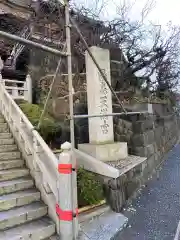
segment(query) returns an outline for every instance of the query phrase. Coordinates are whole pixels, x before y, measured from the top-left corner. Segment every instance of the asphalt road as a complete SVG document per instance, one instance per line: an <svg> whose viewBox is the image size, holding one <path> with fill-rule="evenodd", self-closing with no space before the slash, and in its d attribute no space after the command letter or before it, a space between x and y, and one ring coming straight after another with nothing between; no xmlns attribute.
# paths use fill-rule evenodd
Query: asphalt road
<svg viewBox="0 0 180 240"><path fill-rule="evenodd" d="M178 233L176 234L178 226L180 219L180 145L178 145L166 155L166 159L167 159L164 163L158 179L153 179L148 182L147 187L142 190L141 195L137 199L133 201L132 205L127 207L123 214L129 218L127 227L122 230L113 240L180 240L180 237L177 237Z"/></svg>

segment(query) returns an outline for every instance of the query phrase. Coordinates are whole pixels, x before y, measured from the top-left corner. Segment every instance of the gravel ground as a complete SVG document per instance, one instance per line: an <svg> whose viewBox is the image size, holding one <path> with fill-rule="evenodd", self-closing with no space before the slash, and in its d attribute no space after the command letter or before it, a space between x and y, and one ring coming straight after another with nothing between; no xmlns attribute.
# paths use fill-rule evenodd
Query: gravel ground
<svg viewBox="0 0 180 240"><path fill-rule="evenodd" d="M122 230L113 240L174 240L175 235L178 224L180 220L180 145L176 145L167 155L158 179L153 179L149 181L147 187L142 190L141 194L138 198L133 201L132 205L128 206L124 212L124 215L128 217L129 219L127 227Z"/></svg>

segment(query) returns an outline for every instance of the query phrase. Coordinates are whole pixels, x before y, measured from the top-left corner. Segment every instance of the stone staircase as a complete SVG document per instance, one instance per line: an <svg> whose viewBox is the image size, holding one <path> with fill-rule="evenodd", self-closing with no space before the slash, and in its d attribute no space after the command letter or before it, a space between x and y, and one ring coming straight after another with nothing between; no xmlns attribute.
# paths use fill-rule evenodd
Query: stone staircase
<svg viewBox="0 0 180 240"><path fill-rule="evenodd" d="M41 196L39 191L35 187L33 179L31 178L29 169L25 165L25 161L21 158L21 154L17 147L11 134L9 131L8 126L5 122L2 116L0 116L0 240L18 240L23 239L25 240L30 239L37 240L44 239L48 240L56 239L54 235L55 231L55 225L47 215L48 208L41 200Z"/></svg>

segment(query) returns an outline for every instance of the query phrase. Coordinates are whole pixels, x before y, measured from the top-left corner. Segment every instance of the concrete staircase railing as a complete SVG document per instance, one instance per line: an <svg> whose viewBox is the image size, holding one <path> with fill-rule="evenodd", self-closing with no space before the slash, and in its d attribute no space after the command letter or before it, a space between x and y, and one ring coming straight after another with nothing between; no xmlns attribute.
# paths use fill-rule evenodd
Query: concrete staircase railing
<svg viewBox="0 0 180 240"><path fill-rule="evenodd" d="M26 164L30 170L30 175L34 178L37 188L40 190L42 198L48 206L49 210L49 216L53 219L56 224L57 232L59 228L59 221L57 216L55 207L58 200L58 190L57 186L58 176L58 163L57 159L53 153L49 148L42 138L32 125L24 114L8 93L3 84L0 84L0 110L5 119L9 126L11 132L16 141L24 159L26 160Z"/></svg>
<svg viewBox="0 0 180 240"><path fill-rule="evenodd" d="M28 101L30 103L32 103L32 80L30 76L31 75L27 75L25 83L24 81L13 80L3 79L2 79L0 75L0 79L1 83L5 86L5 88L10 95L11 95L13 99L20 99Z"/></svg>

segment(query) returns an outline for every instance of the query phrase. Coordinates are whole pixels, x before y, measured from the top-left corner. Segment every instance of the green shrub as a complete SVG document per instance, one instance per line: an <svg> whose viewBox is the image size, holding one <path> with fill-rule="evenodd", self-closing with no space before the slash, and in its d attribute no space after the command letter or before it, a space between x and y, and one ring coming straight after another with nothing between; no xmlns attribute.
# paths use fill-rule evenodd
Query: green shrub
<svg viewBox="0 0 180 240"><path fill-rule="evenodd" d="M38 130L46 142L47 141L49 140L49 136L51 137L61 130L61 128L60 124L55 121L47 112L44 116L39 130ZM19 106L28 118L32 124L33 126L37 127L43 108L38 105L34 104L26 103L20 103Z"/></svg>
<svg viewBox="0 0 180 240"><path fill-rule="evenodd" d="M77 176L78 192L78 199L79 207L96 204L100 202L100 201L104 199L103 194L103 190L102 185L99 180L98 180L96 175L83 169L84 168L80 168L79 167ZM57 134L56 133L61 131L61 126L53 119L54 118L47 113L46 113L43 119L40 129L38 130L46 142L49 143L49 139L53 140L53 135ZM42 107L38 105L20 101L19 106L28 118L32 124L36 127L37 126L43 109Z"/></svg>
<svg viewBox="0 0 180 240"><path fill-rule="evenodd" d="M78 171L77 176L78 194L78 201L79 207L85 206L88 205L98 204L100 201L104 199L103 193L103 189L102 185L95 174L91 172L87 171L82 168L79 168Z"/></svg>

